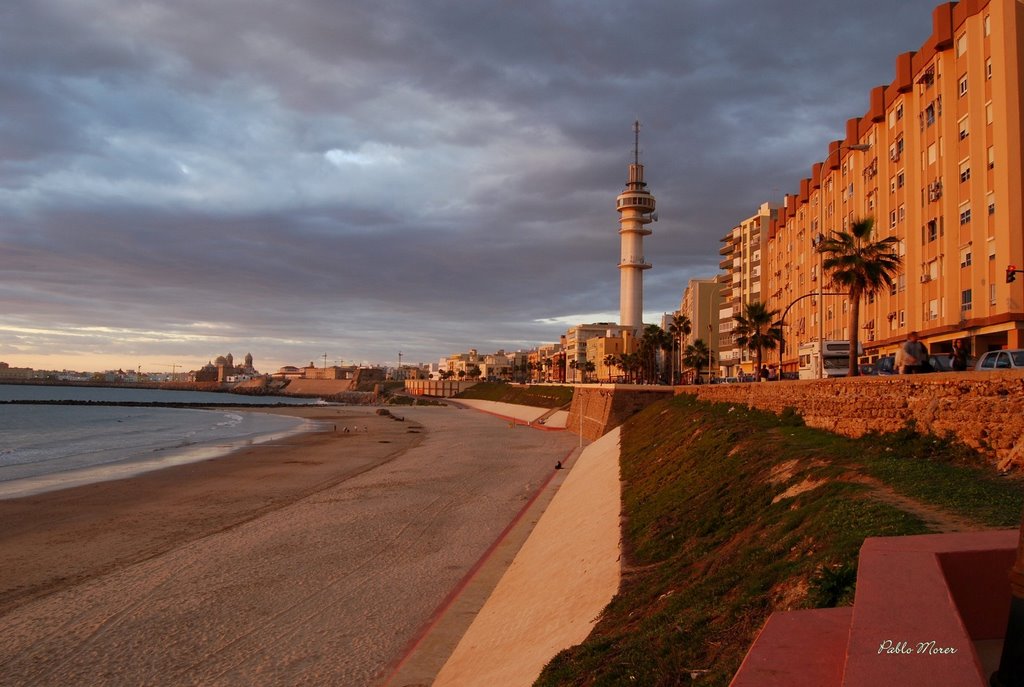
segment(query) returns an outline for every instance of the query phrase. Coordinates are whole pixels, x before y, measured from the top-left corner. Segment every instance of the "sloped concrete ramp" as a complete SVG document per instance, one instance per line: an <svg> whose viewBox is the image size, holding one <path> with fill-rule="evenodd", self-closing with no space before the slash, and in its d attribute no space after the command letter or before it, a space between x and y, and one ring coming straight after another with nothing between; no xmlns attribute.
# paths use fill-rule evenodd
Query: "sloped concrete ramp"
<svg viewBox="0 0 1024 687"><path fill-rule="evenodd" d="M477 685L531 685L549 660L561 650L583 642L618 589L621 580L620 547L621 488L619 474L619 429L615 429L585 449L518 554L438 675L434 687Z"/></svg>

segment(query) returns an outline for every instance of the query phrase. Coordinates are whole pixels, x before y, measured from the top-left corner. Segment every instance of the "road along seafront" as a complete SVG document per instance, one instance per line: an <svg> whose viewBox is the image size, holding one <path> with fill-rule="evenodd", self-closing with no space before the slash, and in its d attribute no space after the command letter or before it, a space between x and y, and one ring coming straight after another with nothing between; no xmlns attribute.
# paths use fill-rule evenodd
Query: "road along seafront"
<svg viewBox="0 0 1024 687"><path fill-rule="evenodd" d="M578 441L570 433L532 431L472 410L427 407L398 409L399 420L364 409L327 406L273 411L295 413L321 422L316 432L249 448L221 458L113 481L0 502L0 545L6 553L0 567L0 659L5 679L15 684L372 684L395 662L427 621Z"/></svg>

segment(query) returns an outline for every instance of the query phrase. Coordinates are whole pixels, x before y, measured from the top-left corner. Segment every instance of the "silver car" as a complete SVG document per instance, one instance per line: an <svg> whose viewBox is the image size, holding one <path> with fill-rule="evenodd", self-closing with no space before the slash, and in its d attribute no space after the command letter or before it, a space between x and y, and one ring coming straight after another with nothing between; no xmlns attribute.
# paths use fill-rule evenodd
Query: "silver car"
<svg viewBox="0 0 1024 687"><path fill-rule="evenodd" d="M1024 369L1024 349L1010 349L1002 350L990 351L982 355L978 360L975 366L975 370L982 371L987 371L1007 369Z"/></svg>

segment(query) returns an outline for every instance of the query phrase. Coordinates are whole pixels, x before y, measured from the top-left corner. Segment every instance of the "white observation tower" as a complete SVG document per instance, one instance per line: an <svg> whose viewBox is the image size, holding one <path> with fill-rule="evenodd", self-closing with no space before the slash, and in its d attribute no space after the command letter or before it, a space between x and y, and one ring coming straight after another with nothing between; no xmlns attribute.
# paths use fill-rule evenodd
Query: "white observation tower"
<svg viewBox="0 0 1024 687"><path fill-rule="evenodd" d="M643 237L653 232L647 225L656 220L655 199L646 189L643 166L639 162L639 120L634 123L635 142L633 163L629 165L629 176L625 190L617 196L617 211L619 215L621 250L619 266L620 274L620 327L632 329L635 334L643 327L643 271L653 267L646 260L643 249Z"/></svg>

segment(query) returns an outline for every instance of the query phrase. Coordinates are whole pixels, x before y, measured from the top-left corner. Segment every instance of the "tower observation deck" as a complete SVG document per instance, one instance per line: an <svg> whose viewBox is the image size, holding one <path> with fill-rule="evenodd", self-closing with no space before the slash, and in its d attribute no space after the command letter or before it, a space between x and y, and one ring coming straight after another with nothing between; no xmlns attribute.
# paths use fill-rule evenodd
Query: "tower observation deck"
<svg viewBox="0 0 1024 687"><path fill-rule="evenodd" d="M653 267L646 259L643 249L643 237L653 232L647 225L657 220L655 199L646 188L643 165L639 161L639 121L634 124L635 142L633 163L629 165L629 176L625 189L617 197L617 211L619 215L621 252L618 266L620 273L620 325L638 331L643 327L643 271Z"/></svg>

